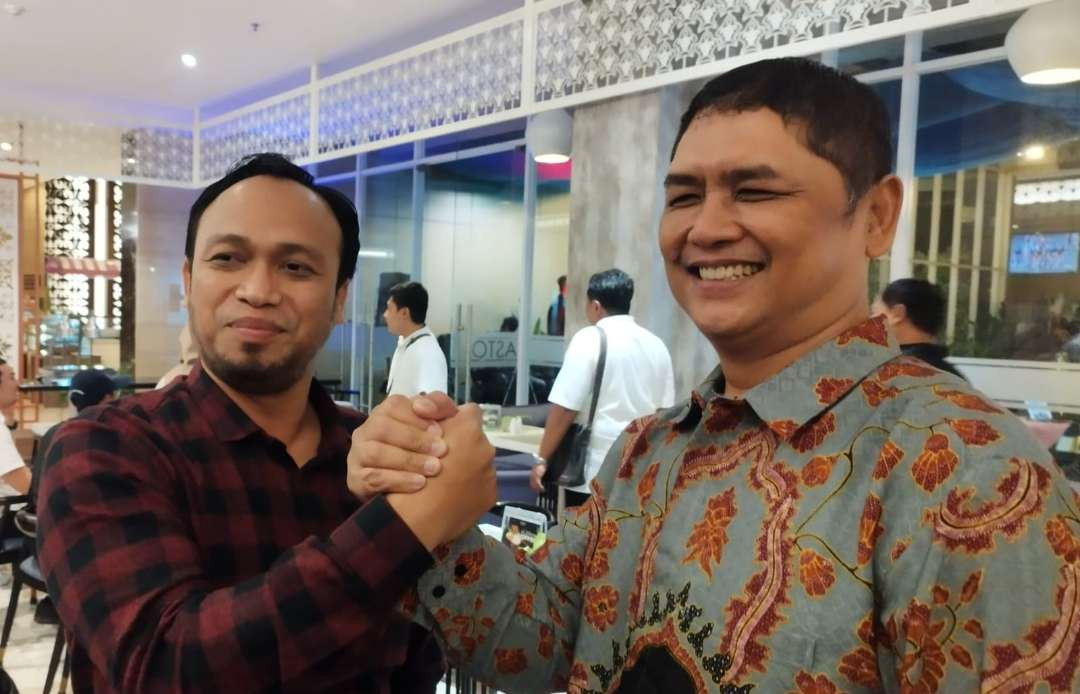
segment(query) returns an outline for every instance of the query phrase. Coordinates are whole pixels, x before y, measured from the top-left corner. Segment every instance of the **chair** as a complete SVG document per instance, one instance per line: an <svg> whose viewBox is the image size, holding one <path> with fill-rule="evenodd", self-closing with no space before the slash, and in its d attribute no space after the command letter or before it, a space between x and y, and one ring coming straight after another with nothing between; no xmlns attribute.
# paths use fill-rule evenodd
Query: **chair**
<svg viewBox="0 0 1080 694"><path fill-rule="evenodd" d="M10 638L21 589L24 584L47 595L47 587L35 554L29 552L13 569L12 576L11 595L0 638L0 666ZM66 691L70 670L70 653L66 647L63 625L58 626L43 694L49 694L60 662L61 655L63 655L63 667L58 691L62 694ZM25 538L36 538L37 520L35 515L25 510L16 512L13 523Z"/></svg>
<svg viewBox="0 0 1080 694"><path fill-rule="evenodd" d="M453 691L456 694L494 694L496 690L464 674L461 670L449 667L442 681L447 685L447 692Z"/></svg>

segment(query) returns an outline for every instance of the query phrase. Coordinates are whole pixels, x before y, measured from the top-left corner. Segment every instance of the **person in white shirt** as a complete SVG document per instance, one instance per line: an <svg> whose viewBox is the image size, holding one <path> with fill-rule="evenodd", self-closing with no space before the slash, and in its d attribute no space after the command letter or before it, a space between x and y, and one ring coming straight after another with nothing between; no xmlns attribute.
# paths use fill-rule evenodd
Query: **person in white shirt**
<svg viewBox="0 0 1080 694"><path fill-rule="evenodd" d="M0 428L0 496L11 496L27 494L31 483L31 471L25 464L17 449L10 430L5 419L4 426ZM9 410L18 401L18 383L13 368L0 358L0 410Z"/></svg>
<svg viewBox="0 0 1080 694"><path fill-rule="evenodd" d="M533 489L539 492L543 487L542 478L547 468L547 461L575 421L583 426L587 423L596 369L600 353L600 329L605 333L607 347L606 360L589 447L584 485L566 489L566 506L578 506L588 498L589 485L599 470L612 444L631 421L674 404L674 381L671 357L664 343L656 336L636 323L629 313L634 286L632 278L621 270L612 269L592 275L588 284L586 314L591 325L575 334L566 350L563 364L549 395L551 405L530 482Z"/></svg>
<svg viewBox="0 0 1080 694"><path fill-rule="evenodd" d="M428 303L428 293L420 283L411 281L398 284L390 289L386 309L383 314L389 333L398 336L398 344L392 359L387 386L387 394L412 397L418 394L447 391L448 375L447 362L435 336L425 325Z"/></svg>

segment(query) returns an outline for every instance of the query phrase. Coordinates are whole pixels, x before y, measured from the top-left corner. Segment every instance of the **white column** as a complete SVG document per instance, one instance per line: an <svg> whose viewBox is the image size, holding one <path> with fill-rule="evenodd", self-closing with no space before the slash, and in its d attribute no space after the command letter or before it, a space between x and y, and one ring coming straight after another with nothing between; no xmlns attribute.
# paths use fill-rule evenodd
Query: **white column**
<svg viewBox="0 0 1080 694"><path fill-rule="evenodd" d="M890 254L890 280L912 276L915 233L915 218L917 192L915 174L915 154L919 99L919 76L914 67L921 57L922 45L922 32L914 32L906 35L905 40L903 75L901 81L901 101L899 118L896 173L903 183L905 193L896 235Z"/></svg>
<svg viewBox="0 0 1080 694"><path fill-rule="evenodd" d="M953 225L951 233L949 279L946 327L946 344L950 343L954 340L957 308L959 273L960 248L962 233L965 175L964 170L956 171L955 180L956 189L954 195Z"/></svg>
<svg viewBox="0 0 1080 694"><path fill-rule="evenodd" d="M943 175L939 174L933 175L932 184L931 223L928 256L928 278L931 283L936 284L937 278L938 251L940 239Z"/></svg>
<svg viewBox="0 0 1080 694"><path fill-rule="evenodd" d="M424 166L414 165L412 169L412 205L411 209L412 219L412 256L411 277L413 281L422 282L423 237L424 227L424 210L426 191L426 175ZM425 140L419 140L414 143L414 151L413 156L414 162L422 160L425 155Z"/></svg>
<svg viewBox="0 0 1080 694"><path fill-rule="evenodd" d="M525 156L524 187L524 247L522 255L519 319L517 341L517 369L515 405L527 405L529 401L530 374L528 348L532 322L531 316L537 197L537 168L531 152L526 147Z"/></svg>
<svg viewBox="0 0 1080 694"><path fill-rule="evenodd" d="M978 299L980 284L980 271L983 235L985 226L986 176L986 167L979 167L977 173L977 181L974 226L974 235L972 249L972 272L970 284L968 318L969 322L976 322L978 315Z"/></svg>
<svg viewBox="0 0 1080 694"><path fill-rule="evenodd" d="M999 170L997 181L997 200L995 216L994 249L992 264L993 270L991 278L991 314L995 316L999 315L1001 304L1004 301L1011 227L1012 196L1013 192L1012 176Z"/></svg>

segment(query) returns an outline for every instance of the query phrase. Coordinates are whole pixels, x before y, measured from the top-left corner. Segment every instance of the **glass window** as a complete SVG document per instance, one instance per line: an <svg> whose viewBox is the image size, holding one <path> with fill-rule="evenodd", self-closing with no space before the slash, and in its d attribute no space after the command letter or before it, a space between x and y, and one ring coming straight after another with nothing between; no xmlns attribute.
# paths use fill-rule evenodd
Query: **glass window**
<svg viewBox="0 0 1080 694"><path fill-rule="evenodd" d="M954 355L996 358L1080 361L1080 150L1080 84L1043 87L1022 84L1005 60L926 76L921 79L916 162L916 219L915 260L917 273L939 284L948 301L944 337Z"/></svg>
<svg viewBox="0 0 1080 694"><path fill-rule="evenodd" d="M453 396L459 401L514 404L517 350L518 308L520 304L524 230L523 190L524 150L518 149L426 166L422 261L422 280L430 294L428 325L444 344L449 343Z"/></svg>
<svg viewBox="0 0 1080 694"><path fill-rule="evenodd" d="M426 144L425 151L426 155L435 155L525 138L525 119L518 119L510 121L436 137L429 139Z"/></svg>
<svg viewBox="0 0 1080 694"><path fill-rule="evenodd" d="M1006 15L987 19L928 31L924 33L922 60L930 60L969 53L1003 46L1006 33L1021 13L1013 13Z"/></svg>
<svg viewBox="0 0 1080 694"><path fill-rule="evenodd" d="M355 171L356 165L356 156L349 156L315 164L314 174L317 178L322 177L351 172Z"/></svg>
<svg viewBox="0 0 1080 694"><path fill-rule="evenodd" d="M853 75L897 67L903 65L904 47L904 37L898 37L893 39L841 49L838 53L837 67L843 72Z"/></svg>
<svg viewBox="0 0 1080 694"><path fill-rule="evenodd" d="M382 315L389 289L397 283L411 279L413 257L413 215L412 211L413 169L408 169L364 178L364 206L361 224L361 245L352 292L357 305L358 354L355 361L363 371L359 380L363 385L363 398L366 403L369 390L373 407L384 399L389 367L396 345L396 338L387 331Z"/></svg>
<svg viewBox="0 0 1080 694"><path fill-rule="evenodd" d="M560 367L565 348L565 318L566 312L564 288L567 272L570 223L570 182L572 163L561 164L537 164L537 198L533 263L532 310L533 322L529 344L530 384L529 403L544 403Z"/></svg>
<svg viewBox="0 0 1080 694"><path fill-rule="evenodd" d="M366 167L369 168L409 161L413 158L414 148L414 143L411 142L369 152L366 154Z"/></svg>

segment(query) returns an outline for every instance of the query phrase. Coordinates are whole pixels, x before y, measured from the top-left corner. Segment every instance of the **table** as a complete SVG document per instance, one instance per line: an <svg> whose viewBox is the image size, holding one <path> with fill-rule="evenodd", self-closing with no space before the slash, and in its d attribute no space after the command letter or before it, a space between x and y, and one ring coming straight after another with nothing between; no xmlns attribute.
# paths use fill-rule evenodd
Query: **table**
<svg viewBox="0 0 1080 694"><path fill-rule="evenodd" d="M528 454L537 455L544 430L540 427L524 425L518 433L507 432L499 430L483 430L491 445L497 448ZM559 485L556 515L556 519L562 519L565 507L565 489Z"/></svg>

